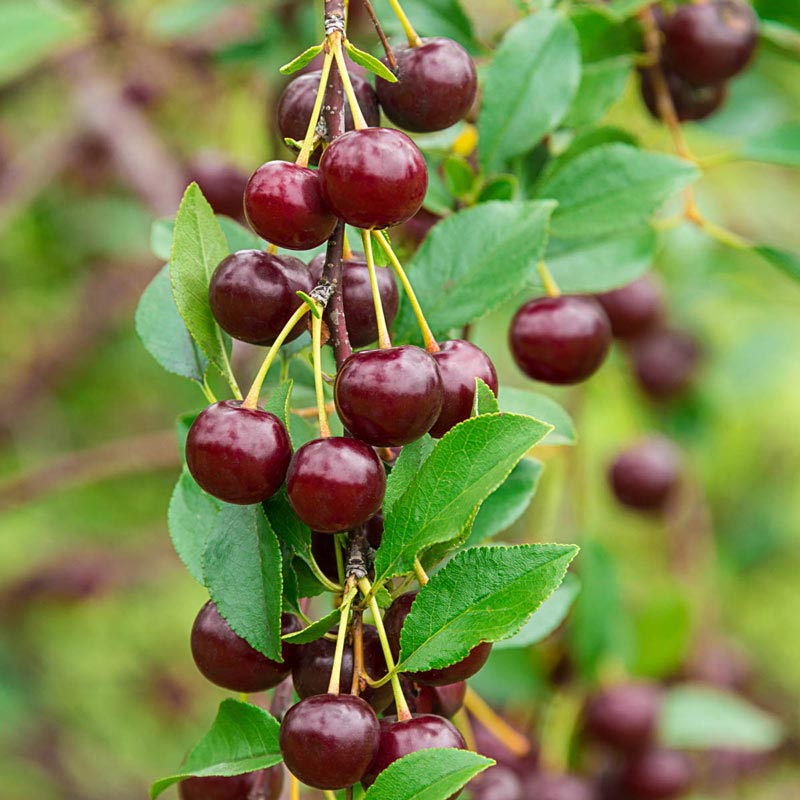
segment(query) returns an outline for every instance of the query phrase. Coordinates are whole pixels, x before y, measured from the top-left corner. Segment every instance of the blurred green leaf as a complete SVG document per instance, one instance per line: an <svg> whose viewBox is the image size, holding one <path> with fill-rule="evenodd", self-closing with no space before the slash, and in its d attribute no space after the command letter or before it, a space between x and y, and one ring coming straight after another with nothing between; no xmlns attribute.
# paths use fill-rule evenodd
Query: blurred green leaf
<svg viewBox="0 0 800 800"><path fill-rule="evenodd" d="M151 14L148 20L148 26L155 34L164 38L179 38L191 35L210 25L217 15L230 5L230 0L173 0L173 2L160 3Z"/></svg>
<svg viewBox="0 0 800 800"><path fill-rule="evenodd" d="M458 199L469 195L472 191L475 183L476 177L472 168L464 158L454 155L450 155L445 158L442 166L444 175L444 179L448 192Z"/></svg>
<svg viewBox="0 0 800 800"><path fill-rule="evenodd" d="M323 45L319 44L308 48L288 63L279 68L279 72L284 75L291 75L309 64L315 57L321 53L323 49Z"/></svg>
<svg viewBox="0 0 800 800"><path fill-rule="evenodd" d="M613 58L584 65L578 90L569 111L564 118L562 124L567 127L579 128L591 125L600 120L613 103L619 99L625 88L632 68L629 58Z"/></svg>
<svg viewBox="0 0 800 800"><path fill-rule="evenodd" d="M404 0L402 6L420 36L440 36L454 39L471 52L475 52L480 48L475 39L472 24L458 0ZM405 37L394 13L387 0L376 0L373 4L377 14L387 32L391 33L400 41L404 41Z"/></svg>
<svg viewBox="0 0 800 800"><path fill-rule="evenodd" d="M756 245L753 250L760 255L771 264L795 280L800 281L800 255L769 246L765 245Z"/></svg>
<svg viewBox="0 0 800 800"><path fill-rule="evenodd" d="M519 182L516 176L509 174L501 174L489 178L483 185L480 190L477 200L478 203L484 203L494 200L511 201L517 198L519 193Z"/></svg>
<svg viewBox="0 0 800 800"><path fill-rule="evenodd" d="M761 162L793 167L800 167L800 123L788 123L768 132L751 138L744 143L739 153L742 158Z"/></svg>
<svg viewBox="0 0 800 800"><path fill-rule="evenodd" d="M542 444L549 445L570 445L575 444L577 438L573 422L566 410L554 400L543 394L526 389L521 389L510 386L501 386L500 391L500 405L502 410L510 413L527 415L552 425L553 429L542 439Z"/></svg>

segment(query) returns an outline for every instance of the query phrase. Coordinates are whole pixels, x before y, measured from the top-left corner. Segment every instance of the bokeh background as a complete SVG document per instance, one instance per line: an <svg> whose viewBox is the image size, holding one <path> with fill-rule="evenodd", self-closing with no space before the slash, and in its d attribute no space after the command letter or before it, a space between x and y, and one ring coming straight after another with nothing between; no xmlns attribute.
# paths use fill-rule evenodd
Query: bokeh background
<svg viewBox="0 0 800 800"><path fill-rule="evenodd" d="M231 186L266 159L286 153L274 130L273 106L286 81L276 69L320 37L319 3L217 0L139 0L80 2L5 0L0 1L0 667L0 799L83 800L142 798L153 778L170 773L210 722L223 692L207 685L192 666L187 633L204 596L171 550L164 513L180 465L172 425L178 414L203 407L196 388L163 372L138 343L132 320L139 294L162 264L149 253L151 222L174 213L186 181L226 172ZM504 538L587 542L585 558L613 564L617 585L608 612L623 656L637 674L667 679L690 672L699 648L729 654L746 669L746 691L756 703L781 715L788 739L768 771L728 783L711 796L784 800L800 796L800 422L800 286L753 256L715 244L693 228L665 231L655 269L667 287L673 321L699 338L705 353L702 371L690 393L676 405L656 408L643 400L621 350L584 388L551 393L571 412L581 437L578 447L542 451L547 468L531 508ZM800 179L796 170L719 160L699 185L699 203L711 218L750 238L800 252ZM695 488L691 519L656 521L621 510L606 487L605 466L619 447L651 429L667 433L681 444ZM689 141L700 156L715 159L739 139L800 117L800 64L764 45L753 68L734 84L726 109L707 124L690 126ZM547 669L569 629L535 652L505 651L496 656L476 684L495 703L535 713ZM670 150L667 134L645 114L633 80L607 116L655 149ZM511 306L478 324L474 336L496 361L503 383L524 386L504 343ZM464 4L480 40L490 44L518 13L510 1L466 0ZM374 35L357 20L361 46L374 49ZM253 355L241 350L237 366L246 376Z"/></svg>

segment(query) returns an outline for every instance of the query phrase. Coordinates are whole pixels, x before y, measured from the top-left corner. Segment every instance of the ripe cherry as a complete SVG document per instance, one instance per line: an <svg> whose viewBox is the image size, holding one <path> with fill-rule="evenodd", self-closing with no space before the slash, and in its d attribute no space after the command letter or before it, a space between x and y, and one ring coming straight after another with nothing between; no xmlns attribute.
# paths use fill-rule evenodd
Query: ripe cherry
<svg viewBox="0 0 800 800"><path fill-rule="evenodd" d="M518 310L512 321L509 336L512 354L519 368L530 378L552 384L573 384L584 380L593 374L605 360L611 341L611 326L600 304L594 298L578 296L543 297L529 301Z"/></svg>
<svg viewBox="0 0 800 800"><path fill-rule="evenodd" d="M439 416L443 401L442 384L436 362L432 356L421 348L409 345L378 350L361 351L350 356L339 370L334 387L334 397L338 414L344 425L354 436L375 446L399 446L415 441L428 432Z"/></svg>
<svg viewBox="0 0 800 800"><path fill-rule="evenodd" d="M257 409L252 410L243 408L240 401L229 400L214 403L202 411L190 428L186 443L186 461L193 478L205 491L223 501L235 504L254 504L270 498L282 486L291 458L291 444L283 423L273 414Z"/></svg>
<svg viewBox="0 0 800 800"><path fill-rule="evenodd" d="M615 495L621 504L635 509L645 511L661 511L673 495L679 483L681 470L681 456L674 443L664 437L649 437L640 441L617 456L610 469L610 480Z"/></svg>
<svg viewBox="0 0 800 800"><path fill-rule="evenodd" d="M677 751L662 749L652 749L644 752L627 762L622 775L622 785L635 800L667 800L681 796L689 790L693 781L693 771L691 763L685 755Z"/></svg>
<svg viewBox="0 0 800 800"><path fill-rule="evenodd" d="M413 752L431 748L444 748L467 749L464 739L452 723L445 719L432 714L421 714L406 720L399 720L393 716L384 717L380 721L380 739L377 753L362 779L362 786L367 787L372 785L379 774L395 761Z"/></svg>
<svg viewBox="0 0 800 800"><path fill-rule="evenodd" d="M283 787L283 769L280 764L267 769L230 777L213 776L188 778L179 783L179 795L182 800L250 800L278 800Z"/></svg>
<svg viewBox="0 0 800 800"><path fill-rule="evenodd" d="M297 451L291 461L286 477L287 490L290 502L298 517L313 530L329 533L344 531L364 523L380 509L386 488L386 473L380 460L371 447L359 440L343 437L334 437L309 441Z"/></svg>
<svg viewBox="0 0 800 800"><path fill-rule="evenodd" d="M229 163L220 156L211 152L205 152L197 155L188 166L188 180L196 182L215 213L225 215L237 219L243 219L244 215L243 197L248 178L247 174Z"/></svg>
<svg viewBox="0 0 800 800"><path fill-rule="evenodd" d="M234 338L257 345L269 345L274 342L292 315L303 303L296 291L310 292L314 286L312 273L301 260L291 256L275 255L257 250L238 251L223 260L212 275L209 287L209 300L212 312L219 325ZM306 328L306 322L302 320L292 330L286 341L296 339Z"/></svg>
<svg viewBox="0 0 800 800"><path fill-rule="evenodd" d="M432 713L450 719L463 707L466 694L467 685L465 681L460 681L455 683L439 686L420 686L416 702L416 710L421 713Z"/></svg>
<svg viewBox="0 0 800 800"><path fill-rule="evenodd" d="M296 250L312 249L328 240L336 225L336 219L326 205L322 197L320 182L316 171L291 163L277 160L265 163L256 170L250 178L245 191L244 204L247 220L256 233L274 245Z"/></svg>
<svg viewBox="0 0 800 800"><path fill-rule="evenodd" d="M721 107L727 98L727 85L723 83L695 86L675 72L664 68L664 75L671 100L678 120L682 122L703 120L709 117ZM648 68L640 69L640 87L643 100L650 114L657 120L661 120L661 113L658 104L653 71Z"/></svg>
<svg viewBox="0 0 800 800"><path fill-rule="evenodd" d="M591 698L584 711L584 723L588 734L597 740L614 748L625 751L637 750L648 745L656 731L660 708L661 696L657 687L648 683L627 683L611 687Z"/></svg>
<svg viewBox="0 0 800 800"><path fill-rule="evenodd" d="M539 800L594 800L595 796L591 785L586 781L578 776L552 773L538 772L531 774L524 782L524 797Z"/></svg>
<svg viewBox="0 0 800 800"><path fill-rule="evenodd" d="M286 678L291 670L292 660L296 653L296 646L284 645L282 654L285 660L281 663L270 659L250 646L246 640L238 636L220 614L215 604L209 601L202 607L195 620L191 634L191 648L193 657L200 672L211 682L233 691L250 692L262 691L276 686ZM298 618L285 613L282 618L281 635L298 631L301 627Z"/></svg>
<svg viewBox="0 0 800 800"><path fill-rule="evenodd" d="M692 383L699 365L701 350L695 338L685 332L667 329L654 331L637 339L632 343L631 352L635 376L640 387L653 400L666 401L674 399L685 393Z"/></svg>
<svg viewBox="0 0 800 800"><path fill-rule="evenodd" d="M413 217L391 231L393 240L396 240L403 244L411 250L415 250L420 246L436 223L440 221L441 217L423 208L421 208Z"/></svg>
<svg viewBox="0 0 800 800"><path fill-rule="evenodd" d="M320 161L319 174L323 195L328 206L337 216L353 226L364 229L383 228L402 223L415 215L422 205L427 189L427 170L424 157L414 142L402 132L386 128L366 128L345 133L334 141L325 151Z"/></svg>
<svg viewBox="0 0 800 800"><path fill-rule="evenodd" d="M414 47L403 45L392 49L398 64L396 84L377 77L376 90L382 107L388 118L400 127L413 132L427 132L438 131L449 127L466 116L473 104L477 90L477 76L474 63L464 48L450 38L436 37L423 40L421 45ZM383 62L389 64L385 56Z"/></svg>
<svg viewBox="0 0 800 800"><path fill-rule="evenodd" d="M469 783L472 800L521 800L525 800L522 782L513 770L501 765L497 765L490 768Z"/></svg>
<svg viewBox="0 0 800 800"><path fill-rule="evenodd" d="M659 283L650 275L645 275L622 287L597 295L597 299L606 313L615 337L626 339L635 337L655 327L662 319L665 313L663 292Z"/></svg>
<svg viewBox="0 0 800 800"><path fill-rule="evenodd" d="M749 61L756 47L758 34L757 18L751 6L739 0L712 0L706 3L682 6L664 22L664 54L670 68L695 85L706 85L718 83L730 79L743 70Z"/></svg>
<svg viewBox="0 0 800 800"><path fill-rule="evenodd" d="M368 703L359 697L343 694L323 694L305 698L288 710L282 722L280 730L280 747L287 769L305 785L320 789L339 789L351 786L360 780L376 755L379 741L379 724L375 713Z"/></svg>
<svg viewBox="0 0 800 800"><path fill-rule="evenodd" d="M435 438L439 438L457 424L471 417L475 393L475 382L478 377L490 387L496 396L498 389L498 379L493 363L481 349L466 340L451 340L439 343L440 351L432 354L438 368L442 383L443 393L443 403L441 412L429 433Z"/></svg>

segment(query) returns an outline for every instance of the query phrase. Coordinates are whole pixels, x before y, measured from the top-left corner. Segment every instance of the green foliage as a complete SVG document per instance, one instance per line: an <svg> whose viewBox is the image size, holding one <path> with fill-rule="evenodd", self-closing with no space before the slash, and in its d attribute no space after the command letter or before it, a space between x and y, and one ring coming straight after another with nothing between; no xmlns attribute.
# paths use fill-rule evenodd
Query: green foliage
<svg viewBox="0 0 800 800"><path fill-rule="evenodd" d="M771 264L793 279L800 281L800 256L780 249L765 245L755 245L754 250Z"/></svg>
<svg viewBox="0 0 800 800"><path fill-rule="evenodd" d="M319 44L308 48L291 61L280 68L280 73L284 75L290 75L300 70L311 62L315 57L321 53L323 49L323 45Z"/></svg>
<svg viewBox="0 0 800 800"><path fill-rule="evenodd" d="M413 21L414 26L420 36L442 36L455 39L470 52L474 53L479 50L479 45L475 38L472 23L458 0L407 0L402 5L405 12ZM394 34L399 43L405 41L402 29L395 17L388 0L378 0L372 4L388 32Z"/></svg>
<svg viewBox="0 0 800 800"><path fill-rule="evenodd" d="M788 123L749 139L743 144L739 155L743 158L761 162L800 168L800 123Z"/></svg>
<svg viewBox="0 0 800 800"><path fill-rule="evenodd" d="M511 386L503 386L500 390L500 405L502 410L510 413L527 415L544 421L554 427L542 440L542 444L551 445L573 445L576 441L576 433L573 422L566 410L554 400L546 395L526 389L522 389Z"/></svg>
<svg viewBox="0 0 800 800"><path fill-rule="evenodd" d="M389 70L384 63L365 51L359 49L348 40L346 40L345 47L349 56L353 61L374 74L391 83L397 83L397 77Z"/></svg>

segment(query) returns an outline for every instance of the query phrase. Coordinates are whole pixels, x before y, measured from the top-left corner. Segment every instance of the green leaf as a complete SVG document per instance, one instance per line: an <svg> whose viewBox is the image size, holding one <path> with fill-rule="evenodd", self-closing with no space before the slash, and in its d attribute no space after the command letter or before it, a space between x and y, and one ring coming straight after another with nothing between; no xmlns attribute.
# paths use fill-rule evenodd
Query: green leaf
<svg viewBox="0 0 800 800"><path fill-rule="evenodd" d="M229 0L194 0L190 2L183 2L168 4L161 4L161 7L156 7L148 19L149 26L156 35L166 38L179 38L195 34L203 28L211 24L214 18L226 8Z"/></svg>
<svg viewBox="0 0 800 800"><path fill-rule="evenodd" d="M225 236L211 208L196 183L192 183L186 190L176 218L170 258L170 277L173 295L177 307L193 338L205 355L232 387L236 387L236 381L232 372L223 335L212 314L208 298L208 288L211 275L217 266L229 253Z"/></svg>
<svg viewBox="0 0 800 800"><path fill-rule="evenodd" d="M263 409L275 415L280 419L290 436L291 442L290 421L290 411L292 392L294 381L291 379L284 381L272 388L266 401L263 405Z"/></svg>
<svg viewBox="0 0 800 800"><path fill-rule="evenodd" d="M611 0L608 6L608 10L620 18L625 19L632 16L647 5L650 5L651 0Z"/></svg>
<svg viewBox="0 0 800 800"><path fill-rule="evenodd" d="M570 19L578 34L582 61L585 65L621 56L631 55L638 49L630 31L630 26L622 23L618 17L603 7L584 6L573 6L570 11Z"/></svg>
<svg viewBox="0 0 800 800"><path fill-rule="evenodd" d="M484 183L479 193L477 200L478 203L485 203L494 200L510 201L516 199L519 195L519 181L516 176L509 174L500 174L492 177Z"/></svg>
<svg viewBox="0 0 800 800"><path fill-rule="evenodd" d="M537 196L555 199L559 204L552 218L551 235L567 238L597 237L616 232L625 231L646 221L674 194L687 186L699 176L698 168L686 161L672 156L645 151L623 144L608 144L591 149L571 161L539 187Z"/></svg>
<svg viewBox="0 0 800 800"><path fill-rule="evenodd" d="M222 617L226 619L232 629L255 649L274 660L281 662L282 559L278 540L260 505L238 506L223 504L210 533L203 559L204 582Z"/></svg>
<svg viewBox="0 0 800 800"><path fill-rule="evenodd" d="M706 685L682 685L672 688L667 694L662 705L659 736L665 746L683 749L705 749L732 748L750 751L769 751L778 747L784 738L784 733L781 723L770 715L737 696Z"/></svg>
<svg viewBox="0 0 800 800"><path fill-rule="evenodd" d="M190 776L233 776L274 766L282 761L279 744L279 722L266 711L254 705L227 698L221 704L210 730L188 755L178 773L155 782L150 789L150 797L153 799L170 786Z"/></svg>
<svg viewBox="0 0 800 800"><path fill-rule="evenodd" d="M481 164L488 171L498 171L508 159L530 150L562 120L578 88L581 68L578 40L575 30L567 18L554 11L543 11L525 17L507 32L497 51L486 75L483 108L478 122Z"/></svg>
<svg viewBox="0 0 800 800"><path fill-rule="evenodd" d="M305 628L299 631L289 634L284 637L284 641L293 644L306 644L317 640L321 638L333 628L337 626L340 618L340 610L336 608L328 614Z"/></svg>
<svg viewBox="0 0 800 800"><path fill-rule="evenodd" d="M279 68L279 72L284 75L288 75L293 74L307 65L318 55L323 51L323 44L318 44L308 48L288 63Z"/></svg>
<svg viewBox="0 0 800 800"><path fill-rule="evenodd" d="M378 776L375 782L367 791L364 800L445 800L456 795L472 778L496 762L468 750L430 748L414 752L394 762Z"/></svg>
<svg viewBox="0 0 800 800"><path fill-rule="evenodd" d="M152 223L150 237L150 247L151 251L155 257L166 262L170 259L173 233L174 229L174 219L164 218L156 220Z"/></svg>
<svg viewBox="0 0 800 800"><path fill-rule="evenodd" d="M528 647L545 639L558 629L567 617L580 590L580 583L574 575L568 573L560 587L551 596L547 598L515 636L499 642L495 645L495 649L511 649Z"/></svg>
<svg viewBox="0 0 800 800"><path fill-rule="evenodd" d="M584 65L578 90L570 109L562 123L565 127L580 128L594 124L603 117L608 110L621 96L625 88L632 69L630 59L617 57Z"/></svg>
<svg viewBox="0 0 800 800"><path fill-rule="evenodd" d="M284 487L263 505L266 516L279 539L296 555L306 563L310 565L312 560L311 547L311 530L303 523L299 519L293 511Z"/></svg>
<svg viewBox="0 0 800 800"><path fill-rule="evenodd" d="M469 163L464 158L454 155L449 155L445 159L442 165L444 176L445 184L449 193L457 198L462 198L468 196L473 190L476 179L475 173Z"/></svg>
<svg viewBox="0 0 800 800"><path fill-rule="evenodd" d="M475 321L517 294L536 272L536 266L544 251L547 235L547 225L554 207L551 203L532 201L509 202L493 201L463 210L442 220L431 230L408 267L411 281L429 324L437 337L444 338L450 330ZM396 337L402 341L415 340L418 329L410 304L404 299L395 324Z"/></svg>
<svg viewBox="0 0 800 800"><path fill-rule="evenodd" d="M560 585L578 549L576 545L532 544L531 545L478 547L460 551L420 590L403 625L398 669L411 672L446 667L462 659L480 642L497 642L518 632L531 615Z"/></svg>
<svg viewBox="0 0 800 800"><path fill-rule="evenodd" d="M420 36L441 36L454 39L471 52L475 52L480 48L475 39L472 25L458 0L404 0L402 6ZM377 14L387 32L399 39L406 39L388 0L378 0L373 3Z"/></svg>
<svg viewBox="0 0 800 800"><path fill-rule="evenodd" d="M554 427L541 442L546 445L573 445L576 441L576 434L573 422L568 413L558 403L547 396L533 391L504 385L500 390L500 406L503 411L515 414L523 414L545 422Z"/></svg>
<svg viewBox="0 0 800 800"><path fill-rule="evenodd" d="M800 255L785 251L766 245L756 245L753 250L760 255L770 263L795 280L800 281Z"/></svg>
<svg viewBox="0 0 800 800"><path fill-rule="evenodd" d="M399 456L387 479L387 485L383 505L383 511L384 515L388 514L396 502L405 492L413 479L419 471L422 464L429 456L433 450L435 442L430 436L426 435L420 439L403 447Z"/></svg>
<svg viewBox="0 0 800 800"><path fill-rule="evenodd" d="M473 404L473 411L472 416L478 416L484 414L490 414L499 412L499 407L497 399L491 388L480 378L475 378L476 385Z"/></svg>
<svg viewBox="0 0 800 800"><path fill-rule="evenodd" d="M231 218L223 215L217 215L217 220L226 238L229 253L250 249L263 250L266 246L266 242L250 230ZM153 222L151 229L150 248L154 255L161 260L168 261L170 257L175 223L174 219L162 218Z"/></svg>
<svg viewBox="0 0 800 800"><path fill-rule="evenodd" d="M345 47L349 56L352 61L368 70L374 74L391 83L397 83L397 78L391 70L381 61L370 54L355 47L349 40L345 40Z"/></svg>
<svg viewBox="0 0 800 800"><path fill-rule="evenodd" d="M768 132L752 138L745 142L741 149L739 154L742 158L760 162L769 163L792 167L800 167L800 123L796 122L786 124Z"/></svg>
<svg viewBox="0 0 800 800"><path fill-rule="evenodd" d="M469 419L450 430L436 445L409 484L404 494L385 514L384 536L375 560L376 582L410 570L417 555L423 550L435 544L448 542L464 534L473 520L479 506L506 478L525 453L546 435L550 427L528 417L506 414L491 414Z"/></svg>
<svg viewBox="0 0 800 800"><path fill-rule="evenodd" d="M152 280L142 295L135 313L135 326L137 334L145 348L163 368L172 373L195 381L202 384L207 367L208 361L193 341L177 309L171 291L169 275L169 266L165 265Z"/></svg>

